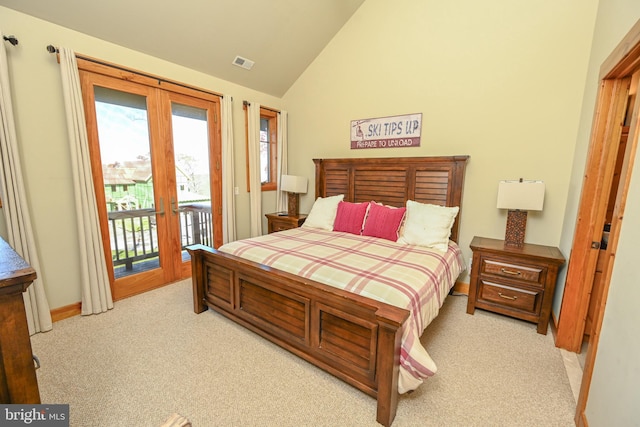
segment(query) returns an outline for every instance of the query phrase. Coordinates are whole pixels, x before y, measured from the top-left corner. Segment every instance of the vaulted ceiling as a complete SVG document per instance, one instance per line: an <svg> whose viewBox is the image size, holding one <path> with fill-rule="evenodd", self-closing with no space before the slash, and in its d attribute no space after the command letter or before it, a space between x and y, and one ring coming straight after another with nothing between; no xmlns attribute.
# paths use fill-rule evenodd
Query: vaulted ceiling
<svg viewBox="0 0 640 427"><path fill-rule="evenodd" d="M183 0L177 1L149 0L57 0L53 1L33 0L0 0L2 6L141 52L256 90L281 97L350 18L365 0ZM237 55L255 62L251 71L232 64Z"/></svg>

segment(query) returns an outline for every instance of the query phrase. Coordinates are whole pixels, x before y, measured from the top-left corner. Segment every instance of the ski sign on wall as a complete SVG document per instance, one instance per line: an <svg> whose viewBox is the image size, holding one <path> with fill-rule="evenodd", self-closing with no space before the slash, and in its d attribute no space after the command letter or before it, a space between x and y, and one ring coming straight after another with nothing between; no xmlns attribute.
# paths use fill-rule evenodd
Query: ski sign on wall
<svg viewBox="0 0 640 427"><path fill-rule="evenodd" d="M422 113L356 120L351 121L350 137L351 145L351 149L384 148L420 147Z"/></svg>

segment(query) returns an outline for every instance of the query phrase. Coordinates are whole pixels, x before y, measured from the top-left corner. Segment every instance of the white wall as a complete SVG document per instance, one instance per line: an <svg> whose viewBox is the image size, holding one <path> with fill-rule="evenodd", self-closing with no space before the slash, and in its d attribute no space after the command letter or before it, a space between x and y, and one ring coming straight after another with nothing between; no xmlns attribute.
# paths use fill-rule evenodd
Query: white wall
<svg viewBox="0 0 640 427"><path fill-rule="evenodd" d="M640 324L640 314L637 303L640 298L640 273L638 269L638 253L637 244L640 239L640 150L636 156L614 265L588 401L586 409L587 420L590 427L609 426L640 426L640 414L638 385L640 381L640 334L637 329ZM598 76L601 65L632 27L640 18L640 3L636 0L602 0L599 5L589 65L589 71L585 90L573 168L561 244L567 254L571 247L589 141L598 85ZM555 304L561 303L560 299L556 298Z"/></svg>
<svg viewBox="0 0 640 427"><path fill-rule="evenodd" d="M51 309L80 302L80 279L78 259L78 244L70 162L59 68L55 55L48 54L45 48L48 44L68 47L79 53L234 97L234 115L236 184L239 188L238 207L239 237L248 237L249 200L246 190L245 135L242 101L248 100L275 108L283 108L281 99L258 92L88 36L0 6L0 28L4 34L14 34L19 40L19 45L14 47L7 45L7 51L18 137L28 200L42 269L37 273L43 281ZM264 198L265 205L275 205L275 196L267 193ZM0 231L5 230L5 224L0 219Z"/></svg>
<svg viewBox="0 0 640 427"><path fill-rule="evenodd" d="M470 155L464 189L460 244L468 261L471 254L469 244L474 235L496 238L504 238L506 212L495 209L498 180L523 178L545 180L547 189L544 212L530 212L525 242L555 246L559 245L579 120L597 4L597 0L545 1L460 0L455 2L399 0L367 0L285 95L285 107L290 113L289 129L291 173L308 176L314 186L312 157ZM348 145L350 120L410 113L423 113L422 142L419 148L351 150ZM302 212L310 209L314 196L312 192L301 199Z"/></svg>

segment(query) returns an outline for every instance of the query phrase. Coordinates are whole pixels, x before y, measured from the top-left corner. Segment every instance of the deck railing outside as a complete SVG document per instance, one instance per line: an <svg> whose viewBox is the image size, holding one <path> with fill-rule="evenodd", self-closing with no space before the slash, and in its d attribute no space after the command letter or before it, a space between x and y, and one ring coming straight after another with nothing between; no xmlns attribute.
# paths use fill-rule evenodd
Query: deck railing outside
<svg viewBox="0 0 640 427"><path fill-rule="evenodd" d="M119 266L125 266L124 271L121 275L130 274L134 269L134 264L143 261L158 258L159 254L157 233L156 228L155 210L151 208L143 209L116 211L108 212L113 264L115 269ZM182 248L194 244L201 244L209 246L213 245L213 227L210 203L191 203L179 206L179 216ZM118 270L115 277L119 277Z"/></svg>
<svg viewBox="0 0 640 427"><path fill-rule="evenodd" d="M213 246L213 229L211 209L210 203L191 203L191 204L179 206L180 216L180 222L182 249L193 244L202 244L208 246Z"/></svg>

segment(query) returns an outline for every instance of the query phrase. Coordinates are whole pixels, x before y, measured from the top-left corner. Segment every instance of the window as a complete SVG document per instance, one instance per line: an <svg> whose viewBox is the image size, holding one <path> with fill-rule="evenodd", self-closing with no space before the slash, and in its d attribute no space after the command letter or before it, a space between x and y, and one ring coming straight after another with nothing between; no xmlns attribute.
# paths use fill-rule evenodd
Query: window
<svg viewBox="0 0 640 427"><path fill-rule="evenodd" d="M260 107L260 171L262 191L273 191L277 190L277 127L278 113L271 109ZM247 190L250 191L249 184L249 163L247 155ZM247 111L245 107L245 124L247 121ZM248 147L248 131L247 133L247 149Z"/></svg>

